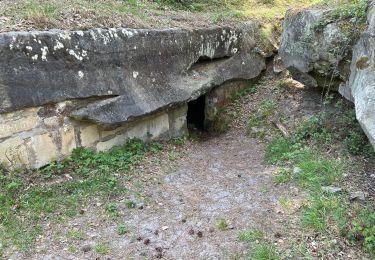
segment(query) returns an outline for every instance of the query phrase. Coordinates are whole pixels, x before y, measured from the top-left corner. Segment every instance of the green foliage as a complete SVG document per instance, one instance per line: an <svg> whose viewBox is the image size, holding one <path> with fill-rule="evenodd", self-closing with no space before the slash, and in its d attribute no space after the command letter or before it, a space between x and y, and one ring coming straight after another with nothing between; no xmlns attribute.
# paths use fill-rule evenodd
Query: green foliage
<svg viewBox="0 0 375 260"><path fill-rule="evenodd" d="M117 215L118 213L118 207L117 203L113 202L111 202L107 204L105 208L107 212L111 214L112 215Z"/></svg>
<svg viewBox="0 0 375 260"><path fill-rule="evenodd" d="M328 227L331 225L336 225L340 231L343 227L344 223L346 222L346 218L345 214L347 211L347 209L340 198L334 195L328 195L321 193L315 193L308 199L308 205L304 207L302 214L301 221L302 225L311 228L316 231L324 233L329 231Z"/></svg>
<svg viewBox="0 0 375 260"><path fill-rule="evenodd" d="M69 237L75 240L82 240L84 239L84 235L81 231L75 230L72 230L68 231L68 235L67 233L68 237Z"/></svg>
<svg viewBox="0 0 375 260"><path fill-rule="evenodd" d="M124 224L120 224L119 226L118 224L117 230L117 234L120 235L124 235L129 232L129 230L128 226Z"/></svg>
<svg viewBox="0 0 375 260"><path fill-rule="evenodd" d="M126 202L126 204L127 208L132 209L136 207L136 202L130 200Z"/></svg>
<svg viewBox="0 0 375 260"><path fill-rule="evenodd" d="M290 170L282 170L280 174L275 177L275 184L283 183L291 180L309 192L310 196L301 213L301 221L302 225L320 233L333 232L338 232L345 235L353 241L360 241L367 250L374 255L375 235L374 225L375 217L374 209L362 208L359 214L353 214L353 208L348 202L346 197L333 194L326 194L321 190L321 186L335 185L340 183L343 175L347 169L347 165L344 159L334 155L342 153L343 148L350 154L365 156L369 157L373 156L373 151L368 141L355 118L355 113L353 109L346 109L343 104L339 104L341 112L333 114L318 114L298 123L290 138L279 137L274 139L266 148L266 162L282 164L299 169L290 174ZM329 148L336 153L326 153L325 148Z"/></svg>
<svg viewBox="0 0 375 260"><path fill-rule="evenodd" d="M366 20L366 13L368 2L368 0L351 0L346 3L339 3L341 4L336 6L333 10L324 15L313 27L317 30L322 30L326 25L335 21L340 21L344 20L350 22L350 26L354 29L353 26L365 24Z"/></svg>
<svg viewBox="0 0 375 260"><path fill-rule="evenodd" d="M248 135L255 137L263 138L265 136L266 132L266 128L269 128L271 124L270 120L271 116L275 113L277 106L275 102L268 100L263 100L259 105L258 109L249 117L246 128L246 131Z"/></svg>
<svg viewBox="0 0 375 260"><path fill-rule="evenodd" d="M218 221L217 219L216 227L219 231L223 231L227 230L228 226L228 225L224 219L219 219Z"/></svg>
<svg viewBox="0 0 375 260"><path fill-rule="evenodd" d="M313 189L323 186L327 186L339 181L343 174L345 170L345 164L339 160L333 159L319 158L319 156L314 157L316 158L311 158L302 160L295 165L300 169L300 172L294 174L293 178L301 187Z"/></svg>
<svg viewBox="0 0 375 260"><path fill-rule="evenodd" d="M304 146L310 146L312 145L319 148L327 146L332 148L332 145L336 143L343 143L347 152L354 155L361 155L367 157L374 157L374 151L369 141L355 117L355 111L352 109L347 109L338 114L327 114L323 113L313 116L298 123L292 134L290 139L282 138L276 138L269 144L266 150L266 161L273 163L290 159L297 153L299 153Z"/></svg>
<svg viewBox="0 0 375 260"><path fill-rule="evenodd" d="M358 215L355 219L351 221L350 229L347 236L353 241L361 241L366 250L370 253L375 257L375 211L370 207L366 207L360 210Z"/></svg>
<svg viewBox="0 0 375 260"><path fill-rule="evenodd" d="M291 178L291 174L289 170L287 169L281 169L278 174L278 175L275 176L274 183L277 185L283 184L289 182L290 178Z"/></svg>
<svg viewBox="0 0 375 260"><path fill-rule="evenodd" d="M292 151L293 146L291 142L285 138L281 137L273 139L270 144L267 145L265 155L265 159L268 163L272 163L273 164L282 161L286 160L286 155Z"/></svg>
<svg viewBox="0 0 375 260"><path fill-rule="evenodd" d="M254 246L255 247L251 249L250 254L250 259L255 260L276 260L280 259L280 258L275 249L274 246L270 245L271 244L261 243L263 244L258 244Z"/></svg>
<svg viewBox="0 0 375 260"><path fill-rule="evenodd" d="M250 230L241 231L238 235L238 239L243 242L254 242L262 240L264 236L263 232L259 230L255 229L248 229Z"/></svg>
<svg viewBox="0 0 375 260"><path fill-rule="evenodd" d="M126 190L124 184L118 179L122 176L126 176L131 165L138 164L147 152L158 152L162 147L157 143L146 144L139 140L130 140L124 146L115 148L107 152L97 153L89 149L80 148L75 150L69 158L60 163L54 163L39 171L27 173L21 172L9 172L4 169L0 168L0 239L3 247L13 244L22 250L28 248L32 243L34 239L41 231L40 224L42 220L49 219L55 220L75 216L87 197L96 196L123 194ZM70 175L69 179L45 186L37 185L29 186L24 176L30 175L35 179L49 177L63 173ZM107 212L114 216L118 214L117 205L109 202L106 206Z"/></svg>
<svg viewBox="0 0 375 260"><path fill-rule="evenodd" d="M368 3L368 0L351 0L346 4L342 4L336 7L330 15L331 18L336 20L341 19L341 20L354 18L356 19L356 23L365 23L366 21L366 11Z"/></svg>
<svg viewBox="0 0 375 260"><path fill-rule="evenodd" d="M110 249L108 243L100 243L94 246L95 253L96 252L102 255L107 255L110 251Z"/></svg>

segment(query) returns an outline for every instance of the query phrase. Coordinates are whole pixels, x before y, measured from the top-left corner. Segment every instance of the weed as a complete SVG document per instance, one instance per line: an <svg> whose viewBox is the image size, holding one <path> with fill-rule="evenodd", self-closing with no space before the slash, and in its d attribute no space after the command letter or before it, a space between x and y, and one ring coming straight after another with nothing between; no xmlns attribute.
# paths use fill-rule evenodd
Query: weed
<svg viewBox="0 0 375 260"><path fill-rule="evenodd" d="M280 89L289 89L290 87L290 82L288 80L282 79L284 80L278 80L276 83L276 87Z"/></svg>
<svg viewBox="0 0 375 260"><path fill-rule="evenodd" d="M250 259L257 260L276 260L280 259L280 258L274 247L272 245L264 243L256 245L251 250L250 255Z"/></svg>
<svg viewBox="0 0 375 260"><path fill-rule="evenodd" d="M172 138L170 142L175 145L178 146L182 146L186 143L187 139L187 137L185 136L181 137L178 137Z"/></svg>
<svg viewBox="0 0 375 260"><path fill-rule="evenodd" d="M255 229L248 229L250 230L241 231L238 235L238 239L243 242L254 242L262 240L264 236L263 232L259 230Z"/></svg>
<svg viewBox="0 0 375 260"><path fill-rule="evenodd" d="M294 174L293 178L301 187L313 189L323 186L327 186L331 185L335 182L338 182L342 176L345 170L345 164L339 160L331 159L323 159L318 157L302 160L296 164L301 170L296 174Z"/></svg>
<svg viewBox="0 0 375 260"><path fill-rule="evenodd" d="M102 255L107 255L110 251L110 249L108 243L100 243L94 246L95 253L96 252Z"/></svg>
<svg viewBox="0 0 375 260"><path fill-rule="evenodd" d="M72 252L73 254L78 252L78 251L77 247L76 247L72 245L71 244L68 248L68 250L71 254Z"/></svg>
<svg viewBox="0 0 375 260"><path fill-rule="evenodd" d="M334 195L326 195L322 193L315 193L309 198L308 203L304 209L302 213L301 221L302 225L311 228L316 231L323 232L327 232L330 225L336 225L340 231L343 225L346 221L344 213L347 211L346 207L343 205L342 200L338 197Z"/></svg>
<svg viewBox="0 0 375 260"><path fill-rule="evenodd" d="M247 123L246 130L247 134L254 137L262 138L265 136L266 132L266 128L269 128L271 124L270 119L270 118L274 113L276 109L277 105L273 101L265 100L260 103L260 104L258 108L255 112L255 113L250 116Z"/></svg>
<svg viewBox="0 0 375 260"><path fill-rule="evenodd" d="M341 108L339 113L333 114L324 113L313 116L298 123L290 138L277 137L267 146L265 158L267 162L288 165L288 168L298 168L298 170L288 175L288 170L282 171L275 179L276 184L290 180L308 191L309 196L301 214L301 221L302 225L320 233L338 233L338 235L345 235L350 241L360 241L368 252L374 254L375 236L374 224L375 220L375 214L372 208L362 208L358 214L353 213L353 206L347 202L347 197L323 193L320 187L339 184L348 166L343 156L338 156L344 148L351 154L360 154L368 157L372 156L373 150L366 151L365 147L371 146L360 127L356 119L354 110L345 108L344 104L339 104ZM325 150L326 146L335 151L328 154ZM280 205L289 206L288 201L280 201Z"/></svg>
<svg viewBox="0 0 375 260"><path fill-rule="evenodd" d="M8 172L0 167L0 238L3 248L12 245L21 250L25 250L32 245L35 237L41 233L40 222L46 219L53 221L63 218L75 216L82 205L88 197L95 196L112 197L127 191L119 178L126 178L130 166L141 162L146 152L162 149L159 145L146 144L139 140L130 140L125 146L115 148L110 151L97 153L89 149L76 149L68 159L58 164L56 163L49 167L26 174L22 172ZM68 173L72 178L62 183L55 183L45 186L38 185L28 186L26 176L31 176L37 183L38 177L42 181L46 176L52 176L60 172ZM105 210L112 215L117 216L117 205L113 203L108 203Z"/></svg>
<svg viewBox="0 0 375 260"><path fill-rule="evenodd" d="M289 181L291 178L291 174L289 170L284 168L279 171L278 175L275 176L274 183L277 185L283 184L289 182Z"/></svg>
<svg viewBox="0 0 375 260"><path fill-rule="evenodd" d="M82 240L84 239L84 235L81 231L77 230L71 230L67 232L68 237L69 237L75 240Z"/></svg>
<svg viewBox="0 0 375 260"><path fill-rule="evenodd" d="M123 224L119 224L121 225L118 225L117 230L117 234L120 235L124 235L129 232L129 230L127 226L128 225Z"/></svg>
<svg viewBox="0 0 375 260"><path fill-rule="evenodd" d="M220 231L224 231L227 230L228 226L228 225L224 219L219 219L216 224L216 228Z"/></svg>
<svg viewBox="0 0 375 260"><path fill-rule="evenodd" d="M130 200L126 202L126 207L130 209L132 209L136 207L136 202L135 202L131 200Z"/></svg>
<svg viewBox="0 0 375 260"><path fill-rule="evenodd" d="M106 207L105 206L107 212L114 216L118 215L118 205L116 203L112 202L111 202L107 204Z"/></svg>
<svg viewBox="0 0 375 260"><path fill-rule="evenodd" d="M348 238L353 241L361 241L365 249L375 257L375 211L370 207L366 207L362 208L356 218L352 220L350 225L350 229L347 235Z"/></svg>
<svg viewBox="0 0 375 260"><path fill-rule="evenodd" d="M282 208L286 210L290 210L293 205L293 200L289 199L291 198L282 197L279 199L279 203Z"/></svg>
<svg viewBox="0 0 375 260"><path fill-rule="evenodd" d="M271 143L267 145L265 155L265 159L268 163L272 163L273 164L278 162L287 160L287 154L291 152L293 150L293 146L291 142L285 138L281 137L277 138L275 138Z"/></svg>

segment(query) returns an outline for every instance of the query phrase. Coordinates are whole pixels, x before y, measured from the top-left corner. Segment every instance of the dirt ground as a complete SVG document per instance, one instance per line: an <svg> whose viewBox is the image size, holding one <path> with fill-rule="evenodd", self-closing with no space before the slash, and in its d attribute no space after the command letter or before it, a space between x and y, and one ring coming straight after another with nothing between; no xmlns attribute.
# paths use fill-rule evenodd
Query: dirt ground
<svg viewBox="0 0 375 260"><path fill-rule="evenodd" d="M250 248L248 244L238 241L238 232L248 229L258 229L264 232L267 240L272 244L288 259L296 259L295 252L300 245L304 245L309 252L317 259L369 259L364 255L338 238L322 237L317 234L301 230L297 212L301 205L304 193L292 184L275 186L274 177L280 169L264 164L264 150L266 141L248 137L245 133L245 124L250 113L256 107L259 100L272 99L279 103L279 109L291 123L302 116L316 113L322 109L321 96L318 91L294 90L281 93L275 91L275 78L265 78L259 86L257 93L241 102L241 112L234 125L227 133L219 135L204 134L201 138L189 141L180 146L171 145L167 151L149 157L147 161L133 170L133 175L138 176L129 187L133 195L107 199L119 205L118 216L110 216L103 208L103 201L93 199L83 206L82 214L63 222L54 224L45 223L43 235L39 237L30 253L9 253L10 259L196 259L244 259ZM289 198L294 205L287 211L280 206L281 198ZM117 235L118 224L124 224L130 229L126 235ZM131 209L125 206L129 199L136 202L136 207ZM221 221L225 221L227 229L221 231L216 225Z"/></svg>

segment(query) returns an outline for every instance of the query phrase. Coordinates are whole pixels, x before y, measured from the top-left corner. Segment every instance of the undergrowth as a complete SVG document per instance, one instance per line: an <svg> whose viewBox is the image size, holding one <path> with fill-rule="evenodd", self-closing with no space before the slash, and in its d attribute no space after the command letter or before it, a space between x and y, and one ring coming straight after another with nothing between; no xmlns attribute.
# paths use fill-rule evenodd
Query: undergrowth
<svg viewBox="0 0 375 260"><path fill-rule="evenodd" d="M237 118L239 118L240 114L241 103L244 99L248 98L257 91L257 85L248 84L250 85L241 90L234 93L224 107L220 108L217 112L215 116L212 120L207 120L207 128L209 132L216 133L222 133L227 131L232 125Z"/></svg>
<svg viewBox="0 0 375 260"><path fill-rule="evenodd" d="M355 156L362 158L374 159L374 151L355 118L354 110L341 107L341 111L337 113L322 113L299 122L290 137L277 137L267 146L265 159L269 163L285 166L275 178L275 184L279 185L291 181L308 192L306 202L301 212L301 222L302 226L324 235L329 233L344 236L349 243L360 244L371 254L375 257L375 210L372 205L365 206L350 202L347 192L328 194L321 189L325 186L342 186L344 175L349 170L348 155Z"/></svg>
<svg viewBox="0 0 375 260"><path fill-rule="evenodd" d="M158 143L150 143L146 144L139 140L129 140L125 146L114 148L110 151L97 153L89 149L81 148L74 150L71 156L61 163L53 163L43 169L31 172L15 171L9 172L4 169L0 169L0 251L7 246L15 246L23 251L30 248L36 236L42 233L41 222L47 220L55 222L61 222L67 218L75 216L88 200L86 199L92 196L105 198L114 197L127 191L123 181L128 181L132 178L129 172L130 167L141 162L146 153L159 151L163 147ZM105 206L105 211L113 217L118 215L118 204L109 201ZM125 233L125 228L120 228L119 233ZM99 246L98 251L105 252ZM59 177L60 181L52 181ZM38 179L42 184L38 184Z"/></svg>
<svg viewBox="0 0 375 260"><path fill-rule="evenodd" d="M8 0L2 5L0 0L0 16L6 18L3 23L0 20L0 31L14 30L25 26L29 28L38 29L42 30L55 28L66 29L84 29L96 27L114 27L120 24L125 27L137 25L136 27L153 27L157 26L162 17L170 21L180 11L193 15L198 14L203 19L214 23L229 22L253 19L257 19L267 23L275 23L275 18L280 19L284 16L286 10L292 5L296 8L305 7L314 4L324 2L324 0L227 0L223 1L219 0L129 0L125 1L113 0L100 1L80 0L68 0L64 1L54 0Z"/></svg>

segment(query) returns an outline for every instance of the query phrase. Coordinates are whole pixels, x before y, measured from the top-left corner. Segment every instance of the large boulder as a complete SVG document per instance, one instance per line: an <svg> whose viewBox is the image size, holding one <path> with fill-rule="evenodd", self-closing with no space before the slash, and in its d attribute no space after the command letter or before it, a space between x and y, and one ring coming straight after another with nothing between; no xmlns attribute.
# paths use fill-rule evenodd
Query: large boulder
<svg viewBox="0 0 375 260"><path fill-rule="evenodd" d="M239 28L219 27L207 29L134 30L124 29L96 29L85 31L66 31L56 30L41 32L18 32L0 33L0 113L10 112L29 107L35 107L67 100L78 100L92 98L92 102L85 107L73 108L69 115L79 120L87 120L108 128L113 128L125 122L196 98L210 89L232 79L251 79L259 75L265 67L265 59L257 52L255 36L259 26L254 23L249 23Z"/></svg>
<svg viewBox="0 0 375 260"><path fill-rule="evenodd" d="M337 89L340 84L348 79L351 53L351 48L355 41L355 34L348 33L347 26L342 26L341 21L330 20L332 9L322 8L314 8L299 11L289 10L286 15L283 25L283 30L281 44L279 52L282 60L284 64L291 73L293 78L304 83L305 85L313 87L328 87L331 89Z"/></svg>
<svg viewBox="0 0 375 260"><path fill-rule="evenodd" d="M351 72L350 79L347 86L350 90L350 97L354 100L357 118L375 148L375 1L372 1L369 7L368 14L368 28L361 36L353 51L353 57L351 65Z"/></svg>

